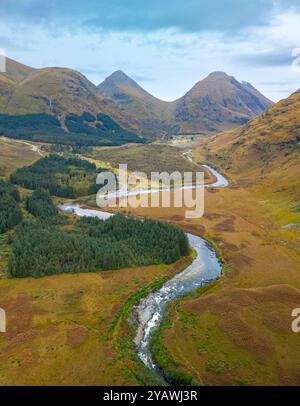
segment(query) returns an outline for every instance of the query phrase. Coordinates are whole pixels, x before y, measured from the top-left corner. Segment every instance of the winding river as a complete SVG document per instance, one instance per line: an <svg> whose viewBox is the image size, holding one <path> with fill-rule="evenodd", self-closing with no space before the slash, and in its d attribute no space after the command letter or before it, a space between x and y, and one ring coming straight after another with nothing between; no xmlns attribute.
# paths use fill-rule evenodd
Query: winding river
<svg viewBox="0 0 300 406"><path fill-rule="evenodd" d="M138 321L138 327L135 342L137 353L142 362L158 376L162 379L162 375L152 359L150 348L151 337L156 328L160 325L166 309L169 303L183 296L189 292L206 284L216 279L220 278L222 267L213 248L203 239L195 235L187 234L191 247L196 251L196 257L190 266L165 283L162 287L141 300L134 310L136 316ZM98 210L82 209L79 204L65 204L59 206L59 209L66 212L71 212L79 216L97 217L105 221L114 214ZM202 165L206 168L215 176L216 180L213 184L206 185L203 187L228 187L228 181L219 173L214 169L207 165ZM143 193L157 193L157 190L144 190ZM186 156L190 161L194 162L190 156L186 154ZM127 196L133 196L130 191Z"/></svg>

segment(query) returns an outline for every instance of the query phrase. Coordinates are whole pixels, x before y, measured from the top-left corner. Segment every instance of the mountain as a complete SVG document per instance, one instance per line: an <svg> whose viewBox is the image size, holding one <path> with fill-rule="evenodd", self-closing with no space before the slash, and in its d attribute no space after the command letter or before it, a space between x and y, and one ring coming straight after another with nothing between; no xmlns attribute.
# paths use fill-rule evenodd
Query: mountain
<svg viewBox="0 0 300 406"><path fill-rule="evenodd" d="M6 67L7 73L0 73L0 112L4 112L8 102L13 93L14 87L21 81L30 75L34 70L34 69L14 61L10 58L6 58Z"/></svg>
<svg viewBox="0 0 300 406"><path fill-rule="evenodd" d="M216 72L211 74L205 79L199 82L184 96L176 102L175 115L175 120L179 124L181 132L198 132L209 133L231 128L244 124L252 118L260 114L270 107L273 103L258 92L255 88L248 84L239 83L235 78L222 72Z"/></svg>
<svg viewBox="0 0 300 406"><path fill-rule="evenodd" d="M206 292L202 292L171 307L167 316L173 320L158 338L159 345L172 360L178 371L189 371L194 379L199 379L202 385L237 385L243 382L250 386L271 384L282 385L298 385L299 379L295 372L300 364L300 359L295 360L297 345L291 330L291 311L300 300L300 150L300 90L285 100L280 101L266 112L239 128L208 137L198 137L197 144L193 146L193 157L199 163L208 162L224 174L229 180L229 188L205 189L205 213L201 219L187 223L179 210L166 214L170 220L176 215L191 233L199 231L215 241L221 252L224 262L222 278ZM185 328L185 321L176 321L176 316L185 313L193 315L193 339L190 328ZM285 337L285 348L294 348L292 357L282 357L282 337ZM194 348L202 342L201 355L188 351L183 358L181 348ZM216 373L216 368L207 368L207 360L212 360L218 365L227 365L220 373ZM249 359L262 360L263 366L253 368L255 361L249 364ZM203 339L208 331L209 340ZM158 357L157 362L164 362ZM274 314L279 315L275 320Z"/></svg>
<svg viewBox="0 0 300 406"><path fill-rule="evenodd" d="M236 172L251 173L255 172L266 173L272 169L280 167L280 163L299 155L300 149L300 90L285 99L277 103L267 111L261 115L250 121L245 125L231 131L228 131L213 137L208 144L213 159L218 159L225 162L226 167Z"/></svg>
<svg viewBox="0 0 300 406"><path fill-rule="evenodd" d="M145 134L150 134L157 135L163 132L171 132L175 130L173 119L174 115L173 110L173 103L165 102L153 96L144 89L122 71L116 71L102 82L98 87L100 93L107 96L111 99L123 110L125 115L129 113L134 116L138 120L141 131Z"/></svg>
<svg viewBox="0 0 300 406"><path fill-rule="evenodd" d="M6 58L6 73L1 73L1 78L5 77L8 80L14 83L18 83L25 79L26 78L32 73L36 70L35 69L25 65L17 62L9 58Z"/></svg>
<svg viewBox="0 0 300 406"><path fill-rule="evenodd" d="M69 69L59 68L47 68L36 70L16 86L13 93L8 102L5 112L12 114L21 114L41 112L58 114L71 113L81 114L86 111L87 112L95 113L100 111L100 107L102 100L99 94L95 93L94 86L84 76L77 72Z"/></svg>
<svg viewBox="0 0 300 406"><path fill-rule="evenodd" d="M99 145L121 144L130 141L139 142L139 138L134 133L134 119L130 122L129 116L124 120L119 108L113 101L101 95L96 86L80 73L71 69L54 67L52 68L34 69L8 59L6 73L0 75L0 103L1 123L1 135L13 136L15 131L16 136L34 140L54 142L56 138L62 142L64 135L69 143L76 143L80 137L80 144L86 144L87 140L91 141L90 136L85 139L81 137L87 135L92 136L92 144ZM74 125L69 124L73 120L76 115L76 137L70 138L70 131L68 124L74 129ZM96 117L108 117L101 128L102 121ZM86 120L85 113L91 114L94 118ZM40 128L39 136L36 130ZM30 136L34 132L34 139ZM68 120L71 115L72 120Z"/></svg>
<svg viewBox="0 0 300 406"><path fill-rule="evenodd" d="M239 126L267 109L273 104L248 83L240 83L232 77L220 72L213 73L203 80L199 82L183 97L173 102L166 102L156 98L147 92L132 79L121 71L115 72L97 87L82 74L72 69L54 67L35 69L9 59L7 59L7 72L0 75L0 114L8 115L47 114L58 119L63 130L68 131L65 121L68 114L74 114L80 117L85 113L90 113L95 117L99 114L105 114L127 131L147 137L151 139L181 133L196 133L209 134ZM85 123L90 126L93 124Z"/></svg>
<svg viewBox="0 0 300 406"><path fill-rule="evenodd" d="M212 73L205 79L199 82L181 98L173 102L166 102L154 97L147 92L133 80L120 70L110 76L98 86L98 90L110 98L123 109L136 117L142 130L146 134L150 131L170 133L200 133L207 134L235 127L245 123L250 119L260 114L274 104L265 97L249 83L245 82L240 83L233 77L221 72Z"/></svg>
<svg viewBox="0 0 300 406"><path fill-rule="evenodd" d="M218 134L206 140L205 148L201 147L205 152L200 159L214 163L234 180L237 187L244 185L255 190L258 195L264 195L260 202L268 205L269 199L276 201L281 208L286 207L292 214L292 219L300 209L300 189L299 185L300 173L300 89L286 99L277 103L267 111L258 117L250 121L245 125L233 130ZM278 215L279 211L277 208L273 215Z"/></svg>
<svg viewBox="0 0 300 406"><path fill-rule="evenodd" d="M7 73L0 75L0 89L10 89L6 94L7 104L1 109L1 113L15 114L42 113L46 113L63 115L67 113L81 114L85 112L97 113L102 112L109 113L112 111L117 114L118 110L114 103L101 95L97 90L96 86L80 73L71 69L54 67L52 68L34 69L8 59L7 66Z"/></svg>

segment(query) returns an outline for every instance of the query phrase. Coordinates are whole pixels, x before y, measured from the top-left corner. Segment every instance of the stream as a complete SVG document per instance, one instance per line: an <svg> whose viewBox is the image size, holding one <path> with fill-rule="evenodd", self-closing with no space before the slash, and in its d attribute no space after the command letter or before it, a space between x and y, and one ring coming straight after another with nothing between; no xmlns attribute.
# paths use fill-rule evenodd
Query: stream
<svg viewBox="0 0 300 406"><path fill-rule="evenodd" d="M134 312L138 321L138 326L135 340L136 350L140 360L162 380L162 375L152 358L150 347L151 337L162 321L164 314L169 303L185 295L189 292L213 281L221 277L222 267L213 248L201 237L186 233L190 244L196 253L196 257L192 263L183 271L165 283L161 288L145 297L135 307ZM59 209L65 212L73 213L79 216L97 217L105 221L114 214L98 210L86 209L82 209L79 204L70 203L58 206ZM203 186L206 187L226 187L230 184L223 176L214 169L207 165L202 165L210 171L216 178L215 183ZM149 189L143 193L155 193L158 191ZM188 154L186 157L191 161L194 162Z"/></svg>

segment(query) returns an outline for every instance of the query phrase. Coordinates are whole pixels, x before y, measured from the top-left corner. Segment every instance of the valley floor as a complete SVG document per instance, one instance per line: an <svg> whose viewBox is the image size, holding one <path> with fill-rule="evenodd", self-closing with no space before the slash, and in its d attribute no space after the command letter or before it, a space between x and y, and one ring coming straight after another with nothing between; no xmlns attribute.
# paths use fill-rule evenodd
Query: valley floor
<svg viewBox="0 0 300 406"><path fill-rule="evenodd" d="M292 309L300 307L300 235L297 229L284 225L300 223L299 213L290 209L291 203L280 182L278 193L274 192L275 174L254 185L241 180L238 174L229 172L231 184L227 189L205 189L205 216L196 220L185 219L183 208L151 209L141 208L132 210L132 214L143 217L150 217L175 223L186 231L197 234L215 242L226 264L222 279L209 287L171 305L167 315L167 322L160 331L160 342L168 359L190 372L197 381L207 385L300 385L300 363L299 336L291 331ZM2 277L0 284L1 297L5 297L3 306L8 312L9 333L0 336L0 384L93 385L120 385L143 384L146 378L136 375L136 361L127 359L114 345L114 331L110 330L115 315L127 299L141 288L163 275L172 275L182 269L184 259L174 267L165 266L130 269L94 274L52 276L36 280L31 279L11 280ZM204 158L203 147L194 151L194 156L200 163ZM282 165L283 175L292 184L289 173ZM295 166L295 179L299 168Z"/></svg>
<svg viewBox="0 0 300 406"><path fill-rule="evenodd" d="M4 137L0 137L0 177L8 176L12 172L16 169L25 166L29 165L40 158L41 158L42 153L40 152L38 144L33 144L28 142L9 139Z"/></svg>
<svg viewBox="0 0 300 406"><path fill-rule="evenodd" d="M224 274L221 280L209 287L171 305L166 320L159 333L159 339L165 356L161 363L161 367L168 367L172 364L191 373L195 380L206 385L300 385L300 363L299 336L292 331L292 310L300 307L300 237L298 228L284 225L291 224L299 224L299 213L294 209L297 192L291 193L291 188L298 175L299 167L296 160L293 176L287 168L290 163L281 166L281 176L279 181L274 171L257 181L257 177L252 183L242 181L239 174L228 173L232 185L226 189L206 189L205 194L205 213L203 218L196 220L185 220L183 209L162 210L138 209L133 212L138 215L155 217L176 223L185 230L205 237L215 242L225 262ZM194 152L194 157L204 159L201 148ZM284 180L288 185L288 191L284 186Z"/></svg>
<svg viewBox="0 0 300 406"><path fill-rule="evenodd" d="M189 258L184 258L173 266L155 266L98 273L54 276L37 279L28 278L22 279L0 279L1 305L7 312L7 333L0 335L0 385L133 385L144 384L136 375L135 371L117 351L114 344L115 335L111 329L114 318L127 299L146 285L164 276L171 276L180 271L189 262Z"/></svg>

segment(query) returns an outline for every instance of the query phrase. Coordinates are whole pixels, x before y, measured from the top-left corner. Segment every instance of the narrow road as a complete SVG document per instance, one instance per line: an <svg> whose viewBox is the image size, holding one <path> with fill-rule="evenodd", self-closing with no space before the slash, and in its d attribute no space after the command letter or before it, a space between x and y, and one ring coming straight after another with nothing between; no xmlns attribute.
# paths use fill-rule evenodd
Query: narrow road
<svg viewBox="0 0 300 406"><path fill-rule="evenodd" d="M44 154L43 154L38 146L31 143L27 141L25 141L9 138L3 136L3 137L0 138L7 142L11 142L13 141L17 143L23 144L29 146L33 152L37 152L41 157L44 157Z"/></svg>

